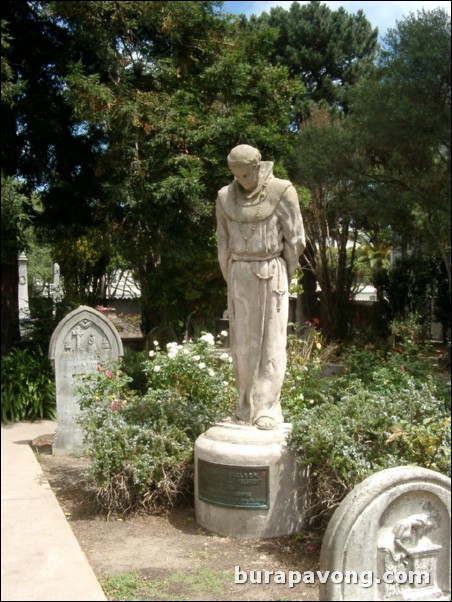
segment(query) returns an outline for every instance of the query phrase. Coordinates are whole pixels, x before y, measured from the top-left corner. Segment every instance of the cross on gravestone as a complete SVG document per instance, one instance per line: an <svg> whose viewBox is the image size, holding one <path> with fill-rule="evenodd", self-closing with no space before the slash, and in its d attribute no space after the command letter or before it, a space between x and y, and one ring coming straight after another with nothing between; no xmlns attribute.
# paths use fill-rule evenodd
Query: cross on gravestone
<svg viewBox="0 0 452 602"><path fill-rule="evenodd" d="M53 447L53 453L59 455L81 452L83 447L83 432L76 420L80 410L77 398L74 389L79 384L77 375L96 371L99 364L106 359L116 360L123 356L123 348L121 339L113 323L98 311L86 306L81 306L63 318L56 328L51 339L49 351L49 356L55 371L57 411L57 431Z"/></svg>

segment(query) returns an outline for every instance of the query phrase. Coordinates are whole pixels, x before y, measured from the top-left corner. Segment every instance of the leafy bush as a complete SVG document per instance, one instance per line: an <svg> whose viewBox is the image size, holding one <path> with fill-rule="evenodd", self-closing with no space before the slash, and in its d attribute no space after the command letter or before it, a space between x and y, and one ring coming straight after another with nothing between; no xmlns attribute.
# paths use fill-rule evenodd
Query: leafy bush
<svg viewBox="0 0 452 602"><path fill-rule="evenodd" d="M51 337L58 323L58 320L54 313L53 299L42 295L34 294L30 299L30 312L28 316L21 321L21 326L22 334L20 344L20 348L34 348L39 347L42 349L48 349Z"/></svg>
<svg viewBox="0 0 452 602"><path fill-rule="evenodd" d="M144 394L139 394L130 388L132 378L126 375L119 364L100 365L97 372L83 376L83 382L79 389L81 412L79 420L85 432L87 451L92 461L88 470L88 477L96 486L98 502L109 512L124 514L134 509L143 508L149 511L160 511L170 507L192 488L194 440L218 419L231 413L236 396L229 355L216 347L212 335L204 335L198 342L181 345L170 343L164 352L156 346L142 366L147 378L147 388Z"/></svg>
<svg viewBox="0 0 452 602"><path fill-rule="evenodd" d="M393 466L413 464L426 467L450 475L450 419L446 391L441 389L428 374L430 367L418 358L395 353L385 355L352 349L348 355L345 375L334 380L334 384L328 388L329 397L324 402L310 407L306 405L296 407L291 418L294 425L291 443L300 462L311 465L313 470L313 490L312 523L321 527L344 496L351 488L375 472Z"/></svg>
<svg viewBox="0 0 452 602"><path fill-rule="evenodd" d="M1 388L1 404L2 422L14 422L22 420L33 420L46 418L55 420L56 414L56 397L54 377L50 363L47 357L40 348L36 350L24 349L15 349L2 357Z"/></svg>
<svg viewBox="0 0 452 602"><path fill-rule="evenodd" d="M122 369L126 375L131 378L130 385L131 388L141 393L145 393L147 387L146 376L143 369L143 362L147 359L147 355L146 351L136 351L124 346L124 355L122 361Z"/></svg>
<svg viewBox="0 0 452 602"><path fill-rule="evenodd" d="M292 335L288 336L287 353L287 366L281 396L281 402L284 412L286 422L291 422L293 413L297 414L300 407L310 407L332 399L334 395L335 383L333 379L323 378L323 371L325 364L336 358L338 350L337 344L326 344L317 328L315 322L307 322L298 336Z"/></svg>
<svg viewBox="0 0 452 602"><path fill-rule="evenodd" d="M448 474L450 455L450 428L448 392L433 381L430 366L409 348L403 353L351 348L342 354L344 374L338 377L324 376L322 362L326 352L318 332L310 328L303 341L290 339L288 349L288 364L282 395L282 405L286 421L294 423L290 444L300 461L312 466L312 525L322 527L336 506L352 487L374 472L391 466L415 464ZM98 373L85 375L81 391L81 424L85 428L87 448L92 461L88 475L97 488L97 497L103 508L110 512L123 513L139 508L154 512L170 507L192 487L194 440L219 418L232 414L237 396L230 355L216 345L212 335L205 334L196 342L183 344L169 343L163 352L156 343L139 369L137 361L143 354L127 359L124 366L117 364L99 366ZM146 386L137 392L130 385L143 379L144 373Z"/></svg>
<svg viewBox="0 0 452 602"><path fill-rule="evenodd" d="M423 339L423 333L422 318L420 314L415 312L416 313L411 313L403 319L393 320L390 325L390 332L402 345L419 344Z"/></svg>

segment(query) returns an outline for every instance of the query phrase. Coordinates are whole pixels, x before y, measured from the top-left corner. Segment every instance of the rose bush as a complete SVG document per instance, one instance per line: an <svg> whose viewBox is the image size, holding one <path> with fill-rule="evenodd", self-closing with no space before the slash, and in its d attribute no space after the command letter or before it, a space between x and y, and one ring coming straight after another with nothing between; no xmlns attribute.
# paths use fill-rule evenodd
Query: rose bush
<svg viewBox="0 0 452 602"><path fill-rule="evenodd" d="M85 375L78 390L81 410L79 421L84 430L87 453L91 461L88 471L88 478L95 485L97 498L102 507L110 512L123 514L140 507L150 511L160 511L171 506L192 488L193 452L195 439L217 420L231 413L236 399L231 359L228 353L221 349L211 334L206 333L197 341L183 344L169 343L164 351L156 343L142 367L147 379L145 393L139 393L131 389L132 378L126 374L127 367L117 363L99 364L97 372Z"/></svg>

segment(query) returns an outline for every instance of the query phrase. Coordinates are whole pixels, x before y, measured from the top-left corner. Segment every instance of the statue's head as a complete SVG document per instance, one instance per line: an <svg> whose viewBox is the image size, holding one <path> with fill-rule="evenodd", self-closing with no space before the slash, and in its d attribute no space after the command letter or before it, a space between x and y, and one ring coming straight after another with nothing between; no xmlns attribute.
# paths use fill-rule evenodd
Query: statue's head
<svg viewBox="0 0 452 602"><path fill-rule="evenodd" d="M251 191L257 186L259 178L259 166L261 159L261 154L257 149L249 145L242 144L233 148L228 156L228 166L238 182L246 191Z"/></svg>
<svg viewBox="0 0 452 602"><path fill-rule="evenodd" d="M228 162L229 168L237 164L243 165L252 164L258 164L261 160L261 155L258 149L246 144L242 144L237 146L233 148L228 156Z"/></svg>

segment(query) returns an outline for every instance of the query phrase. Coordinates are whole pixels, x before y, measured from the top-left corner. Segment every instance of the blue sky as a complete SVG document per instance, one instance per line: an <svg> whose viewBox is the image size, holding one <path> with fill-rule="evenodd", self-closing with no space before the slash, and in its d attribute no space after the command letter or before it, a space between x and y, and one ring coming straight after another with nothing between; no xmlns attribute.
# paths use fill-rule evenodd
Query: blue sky
<svg viewBox="0 0 452 602"><path fill-rule="evenodd" d="M334 10L342 6L347 12L352 14L362 9L367 18L374 28L378 26L380 37L384 36L388 28L394 28L397 21L408 15L422 9L429 10L439 7L443 8L451 15L451 2L450 1L403 1L391 0L389 1L327 1L321 2ZM292 0L288 1L224 1L224 10L233 14L244 14L248 16L252 14L258 15L262 12L269 12L270 8L274 6L281 6L288 10L292 4ZM300 4L305 4L308 2L300 2Z"/></svg>

